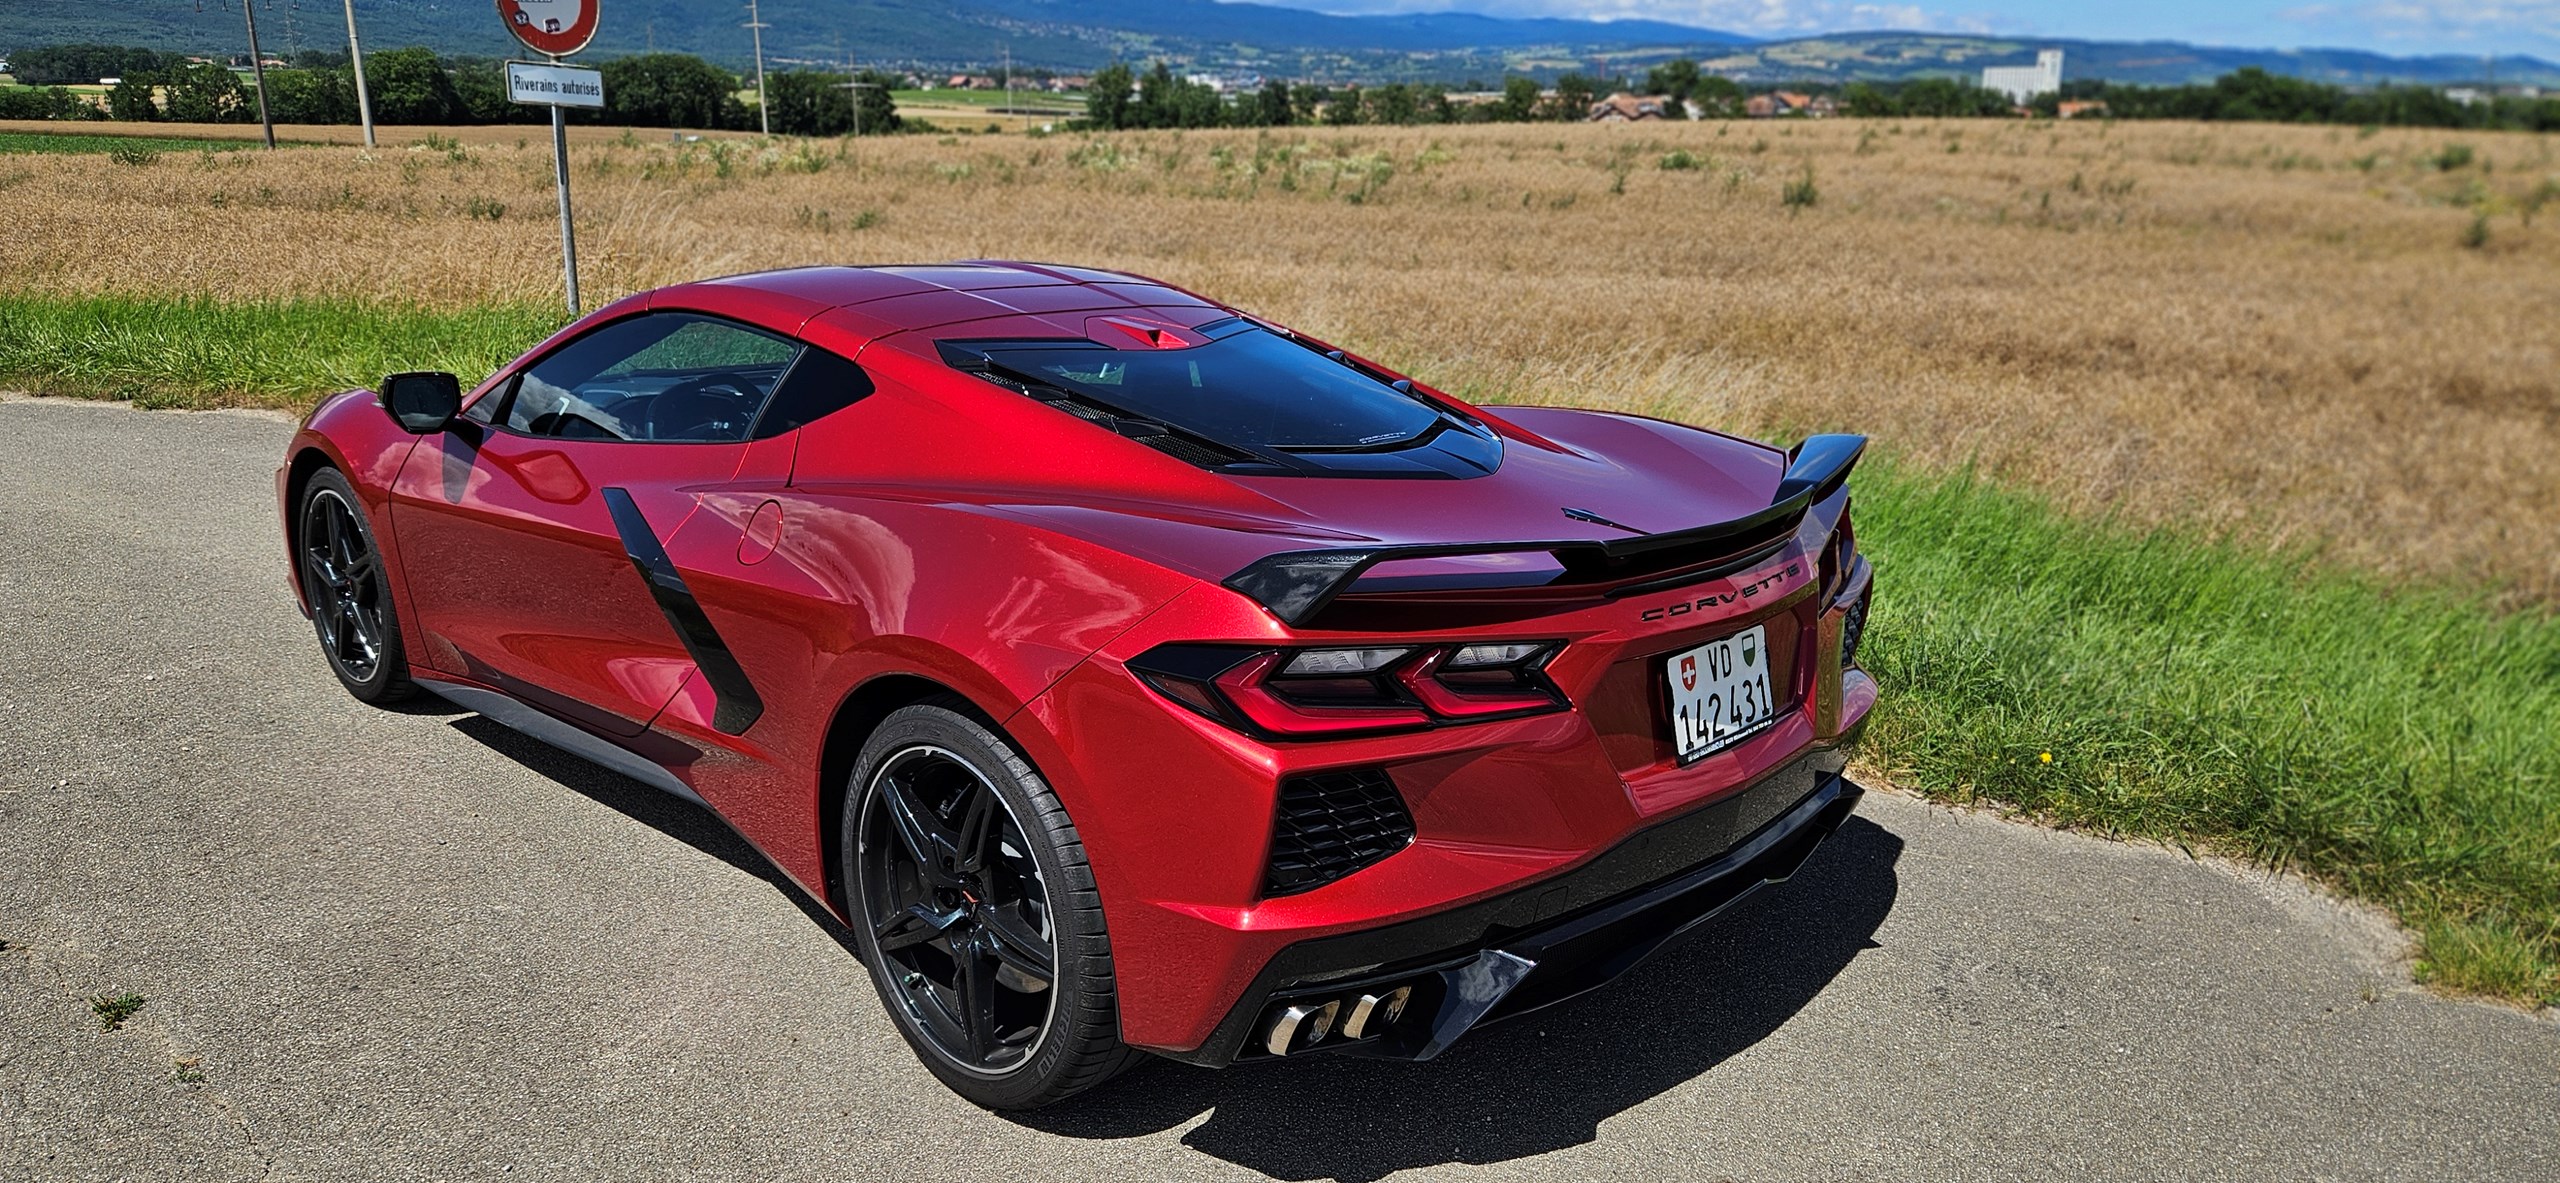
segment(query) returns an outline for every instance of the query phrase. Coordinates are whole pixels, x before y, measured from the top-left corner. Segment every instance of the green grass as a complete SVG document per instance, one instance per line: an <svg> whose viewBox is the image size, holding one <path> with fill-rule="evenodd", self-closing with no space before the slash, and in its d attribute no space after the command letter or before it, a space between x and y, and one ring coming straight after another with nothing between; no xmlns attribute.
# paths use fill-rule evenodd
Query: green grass
<svg viewBox="0 0 2560 1183"><path fill-rule="evenodd" d="M119 152L152 152L228 151L260 146L258 141L250 140L128 136L67 133L0 132L0 154L105 154Z"/></svg>
<svg viewBox="0 0 2560 1183"><path fill-rule="evenodd" d="M2487 588L2393 586L2298 554L2278 554L2175 530L2142 531L2065 515L2036 497L1871 458L1856 480L1860 542L1878 563L1880 595L1864 657L1887 691L1866 749L1903 787L1941 799L1994 801L2058 825L2211 849L2307 873L2396 911L2421 938L2421 975L2449 990L2560 1004L2560 619L2491 610ZM132 397L148 406L294 405L404 369L448 369L473 382L563 323L557 306L496 306L451 312L325 301L254 303L0 296L0 385L45 393Z"/></svg>
<svg viewBox="0 0 2560 1183"><path fill-rule="evenodd" d="M2135 531L2063 516L2033 497L1992 489L1963 474L1922 475L1871 463L1858 480L1857 525L1881 579L1872 640L1863 656L1887 692L1867 749L1906 787L1941 799L1997 801L2058 825L2206 847L2312 874L2397 912L2422 937L2421 975L2452 990L2560 1004L2560 620L2490 611L2481 589L2395 588L2317 563L2168 531Z"/></svg>
<svg viewBox="0 0 2560 1183"><path fill-rule="evenodd" d="M93 996L89 1001L90 1009L100 1022L102 1030L112 1031L121 1029L122 1025L146 1005L147 999L140 995L131 993Z"/></svg>
<svg viewBox="0 0 2560 1183"><path fill-rule="evenodd" d="M191 299L71 298L0 295L0 386L61 395L128 398L153 408L302 405L334 390L374 386L385 373L438 368L462 375L466 387L558 328L567 318L558 305L490 305L454 312L326 299L241 303Z"/></svg>

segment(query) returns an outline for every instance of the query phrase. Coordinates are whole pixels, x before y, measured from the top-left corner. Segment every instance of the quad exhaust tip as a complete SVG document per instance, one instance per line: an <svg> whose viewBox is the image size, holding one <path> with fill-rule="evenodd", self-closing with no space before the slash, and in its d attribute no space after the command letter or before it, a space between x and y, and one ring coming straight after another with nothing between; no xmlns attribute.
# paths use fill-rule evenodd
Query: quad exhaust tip
<svg viewBox="0 0 2560 1183"><path fill-rule="evenodd" d="M1403 1014L1412 994L1412 986L1402 986L1389 991L1358 994L1344 998L1288 1004L1279 1008L1269 1022L1263 1041L1266 1052L1281 1057L1293 1051L1318 1045L1335 1033L1338 1018L1340 1035L1346 1040L1364 1039L1395 1023Z"/></svg>

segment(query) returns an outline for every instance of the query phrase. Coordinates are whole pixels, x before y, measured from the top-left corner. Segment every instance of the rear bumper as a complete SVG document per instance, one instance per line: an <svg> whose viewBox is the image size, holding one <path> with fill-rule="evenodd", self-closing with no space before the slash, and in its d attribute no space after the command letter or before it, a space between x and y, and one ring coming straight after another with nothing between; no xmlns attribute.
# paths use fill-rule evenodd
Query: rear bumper
<svg viewBox="0 0 2560 1183"><path fill-rule="evenodd" d="M1702 923L1760 886L1788 879L1851 812L1864 791L1841 775L1839 753L1819 750L1704 808L1642 831L1572 871L1508 894L1397 924L1300 942L1278 952L1197 1050L1160 1053L1204 1067L1326 1050L1404 1059L1431 1059L1472 1028L1532 1012L1604 985L1680 934ZM1276 1019L1295 1008L1303 1017L1277 1045L1271 1037Z"/></svg>

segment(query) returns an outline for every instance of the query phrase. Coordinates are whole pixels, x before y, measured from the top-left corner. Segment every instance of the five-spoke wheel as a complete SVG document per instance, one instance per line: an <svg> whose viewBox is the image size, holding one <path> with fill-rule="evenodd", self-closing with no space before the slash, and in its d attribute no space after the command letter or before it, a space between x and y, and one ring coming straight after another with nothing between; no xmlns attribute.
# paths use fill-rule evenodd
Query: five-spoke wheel
<svg viewBox="0 0 2560 1183"><path fill-rule="evenodd" d="M341 682L361 700L379 703L403 697L410 689L391 596L374 537L346 478L331 468L314 473L305 486L296 535L297 558L305 600L325 656Z"/></svg>
<svg viewBox="0 0 2560 1183"><path fill-rule="evenodd" d="M875 772L861 838L864 917L899 989L895 999L941 1053L968 1070L996 1074L1018 1065L1036 1049L1049 1021L1056 956L1047 890L1020 823L995 789L967 761L940 747L919 744L893 753Z"/></svg>
<svg viewBox="0 0 2560 1183"><path fill-rule="evenodd" d="M1103 1082L1135 1058L1120 1041L1108 936L1082 843L1055 794L1012 744L960 699L944 696L894 711L870 734L848 785L842 833L847 902L856 937L891 1017L928 1068L961 1095L990 1108L1017 1109L1048 1104Z"/></svg>

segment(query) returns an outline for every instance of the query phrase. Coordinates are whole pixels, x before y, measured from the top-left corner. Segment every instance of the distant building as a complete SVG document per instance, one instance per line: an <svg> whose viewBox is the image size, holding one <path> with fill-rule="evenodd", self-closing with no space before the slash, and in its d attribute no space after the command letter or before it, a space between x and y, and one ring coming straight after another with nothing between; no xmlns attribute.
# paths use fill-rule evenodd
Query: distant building
<svg viewBox="0 0 2560 1183"><path fill-rule="evenodd" d="M1775 91L1748 98L1745 103L1745 115L1750 118L1795 117L1826 117L1836 112L1836 104L1828 96L1818 97L1800 92Z"/></svg>
<svg viewBox="0 0 2560 1183"><path fill-rule="evenodd" d="M1637 96L1621 92L1592 103L1586 119L1595 122L1619 122L1656 121L1666 118L1669 100L1662 96Z"/></svg>
<svg viewBox="0 0 2560 1183"><path fill-rule="evenodd" d="M2023 106L2041 94L2058 92L2061 87L2064 53L2060 50L2043 50L2038 53L2035 65L2015 67L1986 67L1983 72L1981 85L1985 89L2004 93L2015 103Z"/></svg>
<svg viewBox="0 0 2560 1183"><path fill-rule="evenodd" d="M2057 104L2057 116L2062 119L2104 116L2107 112L2107 104L2101 100L2064 100Z"/></svg>

